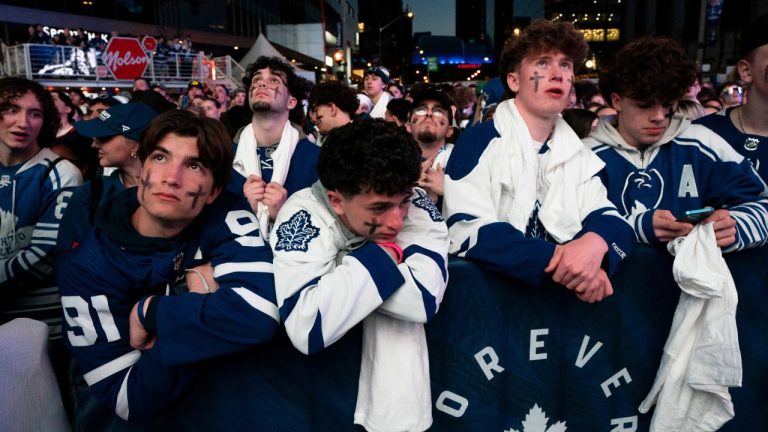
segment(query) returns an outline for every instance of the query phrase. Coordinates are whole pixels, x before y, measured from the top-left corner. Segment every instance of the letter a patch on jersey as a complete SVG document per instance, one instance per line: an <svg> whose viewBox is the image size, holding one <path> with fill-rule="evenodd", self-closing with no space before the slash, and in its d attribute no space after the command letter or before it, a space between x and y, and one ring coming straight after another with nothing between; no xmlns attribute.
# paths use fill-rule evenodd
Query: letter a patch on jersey
<svg viewBox="0 0 768 432"><path fill-rule="evenodd" d="M319 228L312 225L310 214L303 209L296 213L287 221L282 223L278 228L276 232L277 236L277 241L275 249L288 252L295 251L306 252L310 241L319 235Z"/></svg>

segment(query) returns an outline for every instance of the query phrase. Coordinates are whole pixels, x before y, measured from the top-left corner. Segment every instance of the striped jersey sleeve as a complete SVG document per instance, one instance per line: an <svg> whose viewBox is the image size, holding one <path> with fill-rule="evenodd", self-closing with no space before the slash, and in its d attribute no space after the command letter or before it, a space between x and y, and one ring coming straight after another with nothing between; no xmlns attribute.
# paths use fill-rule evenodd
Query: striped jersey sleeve
<svg viewBox="0 0 768 432"><path fill-rule="evenodd" d="M214 269L214 276L219 288L211 294L201 294L191 293L179 296L167 296L158 299L157 320L158 339L156 346L163 365L174 365L192 362L232 353L271 339L279 326L280 321L276 303L271 250L260 236L258 220L243 197L231 195L230 204L210 214L206 226L211 228L205 231L195 258L198 263L210 263Z"/></svg>
<svg viewBox="0 0 768 432"><path fill-rule="evenodd" d="M425 323L436 313L447 283L446 259L448 246L447 233L441 214L422 190L414 192L404 227L397 237L397 242L404 252L404 261L398 265L378 244L367 242L347 253L337 220L324 205L312 199L307 189L292 196L278 215L270 241L274 252L275 280L279 309L288 335L297 349L304 353L315 353L332 344L371 313L376 310L402 320Z"/></svg>

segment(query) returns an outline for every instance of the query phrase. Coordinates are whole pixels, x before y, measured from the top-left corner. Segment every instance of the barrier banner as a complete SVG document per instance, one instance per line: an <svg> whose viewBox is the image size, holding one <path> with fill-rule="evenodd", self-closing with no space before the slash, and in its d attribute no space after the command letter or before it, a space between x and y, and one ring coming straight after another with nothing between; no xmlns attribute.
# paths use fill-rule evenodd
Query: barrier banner
<svg viewBox="0 0 768 432"><path fill-rule="evenodd" d="M612 280L615 295L595 305L581 302L568 289L551 284L535 288L514 283L457 258L449 261L450 282L437 317L427 325L434 421L431 431L534 432L648 431L653 412L641 415L637 408L648 393L655 378L680 291L671 276L672 257L662 249L639 246ZM322 353L306 356L294 349L283 332L275 341L239 354L207 362L190 390L150 421L128 424L89 404L84 430L315 431L361 431L352 424L360 365L361 330L359 325ZM768 285L767 248L726 255L739 293L737 320L743 365L743 388L730 390L737 416L720 430L729 431L768 431Z"/></svg>

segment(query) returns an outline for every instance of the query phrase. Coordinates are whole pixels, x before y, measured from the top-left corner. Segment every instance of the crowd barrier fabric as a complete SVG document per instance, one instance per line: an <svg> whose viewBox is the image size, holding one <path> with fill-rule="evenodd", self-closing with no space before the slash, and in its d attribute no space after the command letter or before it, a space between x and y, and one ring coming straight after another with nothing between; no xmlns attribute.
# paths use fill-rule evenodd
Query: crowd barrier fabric
<svg viewBox="0 0 768 432"><path fill-rule="evenodd" d="M671 276L672 257L662 249L640 246L612 279L615 295L597 304L584 304L565 288L552 284L534 288L517 284L460 259L450 260L450 282L438 315L427 325L434 418L432 431L522 432L547 430L577 432L608 431L648 431L652 413L642 415L636 410L653 384L680 291ZM359 325L327 350L308 357L294 349L283 333L270 343L236 355L206 363L191 389L150 421L124 423L99 406L89 403L82 424L86 430L293 431L362 431L352 423L360 364L361 330ZM743 388L731 389L736 415L722 431L768 431L768 269L765 264L768 250L762 249L726 255L739 293L737 320L743 363Z"/></svg>

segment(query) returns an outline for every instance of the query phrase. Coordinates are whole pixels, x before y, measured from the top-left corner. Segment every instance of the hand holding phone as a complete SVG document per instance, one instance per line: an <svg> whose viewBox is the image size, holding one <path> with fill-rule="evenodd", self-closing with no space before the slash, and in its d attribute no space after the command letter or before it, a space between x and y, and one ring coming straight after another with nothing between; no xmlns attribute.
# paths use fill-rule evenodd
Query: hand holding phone
<svg viewBox="0 0 768 432"><path fill-rule="evenodd" d="M714 213L714 208L710 207L705 207L703 208L685 211L683 215L677 217L677 222L684 222L692 224L696 224L700 222L708 217Z"/></svg>

